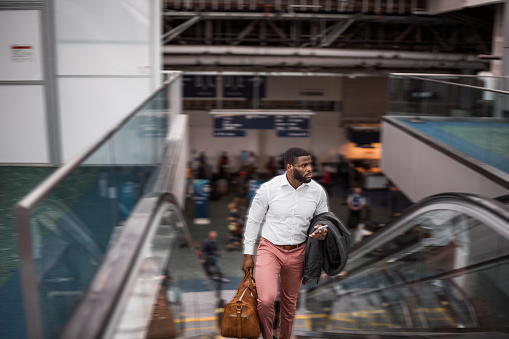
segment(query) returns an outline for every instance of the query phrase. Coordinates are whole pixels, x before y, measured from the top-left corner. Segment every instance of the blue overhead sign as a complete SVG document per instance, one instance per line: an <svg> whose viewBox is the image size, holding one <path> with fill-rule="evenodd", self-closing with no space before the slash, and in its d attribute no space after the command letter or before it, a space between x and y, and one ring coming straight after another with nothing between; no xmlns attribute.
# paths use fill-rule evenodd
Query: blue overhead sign
<svg viewBox="0 0 509 339"><path fill-rule="evenodd" d="M279 130L305 130L309 129L309 116L295 115L296 116L288 115L283 115L277 116L277 114L274 118L274 129Z"/></svg>
<svg viewBox="0 0 509 339"><path fill-rule="evenodd" d="M183 75L183 98L214 98L217 96L216 87L216 76L212 75Z"/></svg>
<svg viewBox="0 0 509 339"><path fill-rule="evenodd" d="M214 116L214 128L220 130L230 130L261 129L290 130L309 130L309 116L301 115L224 115L222 116Z"/></svg>

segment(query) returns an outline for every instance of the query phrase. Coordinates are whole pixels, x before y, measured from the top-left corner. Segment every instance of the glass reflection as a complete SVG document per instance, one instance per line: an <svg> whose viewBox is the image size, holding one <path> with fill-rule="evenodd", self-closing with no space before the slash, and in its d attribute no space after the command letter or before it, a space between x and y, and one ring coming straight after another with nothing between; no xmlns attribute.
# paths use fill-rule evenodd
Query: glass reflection
<svg viewBox="0 0 509 339"><path fill-rule="evenodd" d="M373 250L359 258L355 258L356 263L346 277L337 277L323 283L322 288L312 289L307 293L306 306L310 314L312 331L375 331L379 332L424 331L464 330L489 331L496 328L504 332L509 331L509 323L503 320L509 317L505 302L509 301L509 289L507 282L509 275L509 258L501 257L499 253L507 253L508 242L490 228L471 216L458 212L444 209L426 212L403 226L398 234L388 235L383 243Z"/></svg>
<svg viewBox="0 0 509 339"><path fill-rule="evenodd" d="M30 212L30 226L38 289L38 293L44 338L56 338L86 290L112 244L137 203L143 197L154 193L157 170L163 161L168 124L167 94L175 84L169 84L156 93L147 104L129 118L86 159L78 165L35 207ZM160 236L166 241L170 235ZM158 245L153 250L158 251Z"/></svg>

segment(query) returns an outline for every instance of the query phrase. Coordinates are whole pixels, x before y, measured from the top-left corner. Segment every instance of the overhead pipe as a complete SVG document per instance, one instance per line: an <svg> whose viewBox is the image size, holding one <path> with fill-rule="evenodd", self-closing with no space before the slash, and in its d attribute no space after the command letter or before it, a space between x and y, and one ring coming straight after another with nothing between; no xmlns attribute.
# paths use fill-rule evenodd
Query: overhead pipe
<svg viewBox="0 0 509 339"><path fill-rule="evenodd" d="M323 57L274 56L252 56L245 55L241 56L229 55L176 55L170 56L166 55L164 59L165 66L212 66L216 67L225 66L259 66L272 67L276 66L311 67L340 67L351 68L355 67L364 68L407 68L411 69L420 68L441 68L448 69L452 68L463 69L482 69L484 64L480 62L474 62L458 60L435 60L413 59L386 59L349 57L345 58Z"/></svg>
<svg viewBox="0 0 509 339"><path fill-rule="evenodd" d="M415 52L405 51L379 50L343 49L302 48L282 47L258 47L236 46L208 46L204 45L194 46L182 46L172 45L170 46L163 46L163 53L167 55L180 55L184 54L189 55L223 55L256 56L290 56L313 57L336 57L341 58L345 57L364 58L368 58L430 60L465 61L480 62L476 55L453 53Z"/></svg>
<svg viewBox="0 0 509 339"><path fill-rule="evenodd" d="M357 67L402 67L406 68L419 67L459 68L474 69L483 69L489 61L481 60L475 55L470 55L454 53L440 53L410 52L386 50L375 50L303 48L218 46L172 46L163 46L165 65L221 65L300 66Z"/></svg>

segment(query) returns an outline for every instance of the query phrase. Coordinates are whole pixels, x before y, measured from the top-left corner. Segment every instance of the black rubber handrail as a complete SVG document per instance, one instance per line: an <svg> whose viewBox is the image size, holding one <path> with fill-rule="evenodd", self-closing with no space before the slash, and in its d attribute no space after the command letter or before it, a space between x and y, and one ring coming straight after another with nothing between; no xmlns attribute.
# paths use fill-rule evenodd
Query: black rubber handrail
<svg viewBox="0 0 509 339"><path fill-rule="evenodd" d="M345 269L352 273L355 271L355 264L352 271L352 264L358 256L379 246L382 241L386 240L388 236L400 232L401 228L405 227L414 215L419 215L419 211L425 208L429 208L435 205L439 206L445 202L455 201L459 207L462 203L471 207L475 206L486 213L496 216L502 223L496 231L501 231L504 236L509 240L509 207L497 200L483 197L474 194L464 193L442 193L425 198L404 210L399 217L391 221L380 230L376 232L368 238L350 248L349 253L350 258ZM337 283L335 278L325 283L310 288L307 292L312 293L326 286ZM369 265L379 261L380 258L374 258L372 262L364 262L363 265Z"/></svg>
<svg viewBox="0 0 509 339"><path fill-rule="evenodd" d="M405 222L407 216L414 214L425 207L447 203L454 203L474 206L504 221L506 226L504 230L501 229L506 238L509 238L509 208L501 202L496 200L469 193L441 193L423 199L404 210L399 217L386 224L383 229L375 233L364 241L353 246L350 250L350 256L355 257L360 250L378 242L389 234L395 231L394 229L404 226Z"/></svg>
<svg viewBox="0 0 509 339"><path fill-rule="evenodd" d="M509 204L509 194L507 195L500 196L496 198L494 199L496 200L506 204Z"/></svg>

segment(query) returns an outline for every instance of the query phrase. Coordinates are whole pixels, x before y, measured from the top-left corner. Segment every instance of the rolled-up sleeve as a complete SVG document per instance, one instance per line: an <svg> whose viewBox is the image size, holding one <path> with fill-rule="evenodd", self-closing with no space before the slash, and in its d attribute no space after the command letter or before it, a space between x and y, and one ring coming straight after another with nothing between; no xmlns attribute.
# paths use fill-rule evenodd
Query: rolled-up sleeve
<svg viewBox="0 0 509 339"><path fill-rule="evenodd" d="M327 195L324 189L322 188L320 191L320 193L315 214L316 215L321 214L319 213L329 212L328 199Z"/></svg>
<svg viewBox="0 0 509 339"><path fill-rule="evenodd" d="M268 199L269 191L267 185L263 184L257 191L252 201L247 218L244 236L244 254L254 254L255 245L260 229L261 223L263 222L268 206Z"/></svg>

